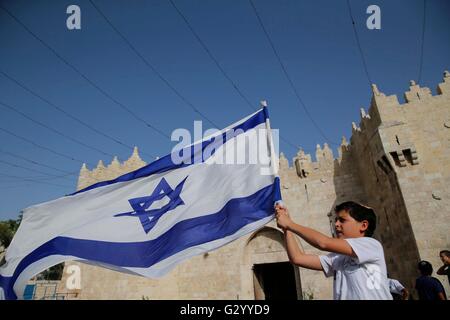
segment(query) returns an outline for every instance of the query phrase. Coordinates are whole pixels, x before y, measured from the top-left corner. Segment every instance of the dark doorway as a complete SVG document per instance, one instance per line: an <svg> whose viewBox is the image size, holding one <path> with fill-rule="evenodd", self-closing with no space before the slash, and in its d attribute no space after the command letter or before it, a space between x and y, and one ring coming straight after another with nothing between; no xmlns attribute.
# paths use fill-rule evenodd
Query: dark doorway
<svg viewBox="0 0 450 320"><path fill-rule="evenodd" d="M280 263L258 264L253 266L254 276L255 299L276 300L297 300L297 295L296 280L294 268L289 262L282 262Z"/></svg>

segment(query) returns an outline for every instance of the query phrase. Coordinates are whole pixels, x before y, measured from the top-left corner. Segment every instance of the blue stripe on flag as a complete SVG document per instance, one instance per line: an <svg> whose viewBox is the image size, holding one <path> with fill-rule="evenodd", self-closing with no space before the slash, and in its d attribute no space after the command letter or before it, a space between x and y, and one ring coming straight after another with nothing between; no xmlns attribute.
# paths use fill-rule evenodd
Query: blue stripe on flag
<svg viewBox="0 0 450 320"><path fill-rule="evenodd" d="M70 195L73 195L104 186L120 182L128 181L179 168L185 167L197 163L203 162L207 160L207 158L202 158L204 149L211 144L217 142L217 139L210 138L212 139L199 142L198 144L186 147L192 149L187 153L190 158L189 160L178 164L172 162L171 154L165 156L139 169L123 175L113 180L99 182L87 187ZM246 131L251 129L264 122L268 119L268 113L267 108L264 107L261 111L257 113L242 123L228 130L243 130L235 135L228 135L225 131L222 135L222 141L223 143ZM202 146L199 148L200 142Z"/></svg>
<svg viewBox="0 0 450 320"><path fill-rule="evenodd" d="M20 274L27 266L39 260L52 255L60 255L75 256L87 260L122 267L128 267L147 268L171 256L188 248L229 236L235 233L246 225L267 217L273 214L273 206L274 202L281 199L279 179L277 176L272 184L247 197L232 199L218 212L181 221L158 238L149 241L123 243L78 239L65 237L57 237L45 243L25 257L18 265L12 277L0 277L0 286L4 288L6 299L17 299L12 287Z"/></svg>

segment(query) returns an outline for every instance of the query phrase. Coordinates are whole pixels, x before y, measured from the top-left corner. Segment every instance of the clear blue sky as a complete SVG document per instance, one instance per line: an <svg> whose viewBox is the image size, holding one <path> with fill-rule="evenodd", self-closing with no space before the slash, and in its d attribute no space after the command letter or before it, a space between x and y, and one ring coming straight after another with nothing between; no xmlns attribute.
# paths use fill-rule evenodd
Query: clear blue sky
<svg viewBox="0 0 450 320"><path fill-rule="evenodd" d="M371 93L353 32L346 1L295 1L253 0L260 15L296 87L312 116L329 138L339 142L342 136L350 137L352 121L359 122L359 107L368 107ZM0 0L0 3L57 52L115 99L127 106L146 121L169 135L176 128L192 129L194 120L202 120L146 66L111 28L88 1L50 1ZM247 0L221 1L175 0L176 4L229 76L256 108L262 99L268 100L272 123L288 141L314 152L316 144L326 142L312 124L299 105ZM222 127L238 120L252 111L214 64L168 1L117 1L95 0L96 4L135 47L177 90L210 119ZM157 134L117 106L61 61L0 8L0 69L46 99L103 132L131 145L136 145L145 153L144 160L167 154L175 143ZM423 11L423 0L369 1L350 0L351 5L370 76L383 92L398 95L401 101L411 79L417 80L419 75ZM43 174L12 166L8 163L55 175L64 173L13 157L7 152L69 172L78 172L82 164L45 151L0 131L0 220L17 217L21 209L33 204L53 199L74 191L76 184L76 175L45 181L66 187L25 181L16 177L41 180L47 178ZM28 116L72 137L125 160L132 154L130 150L94 133L60 113L0 74L0 101L16 108ZM450 0L427 0L422 79L420 84L430 87L434 93L437 83L442 81L443 70L450 69ZM96 163L100 158L108 165L111 157L79 145L52 132L0 106L0 127L52 149L89 163ZM81 7L82 30L70 31L66 28L66 7L75 3ZM365 23L367 18L366 9L371 3L381 6L381 30L367 30ZM281 149L290 160L297 151L282 141Z"/></svg>

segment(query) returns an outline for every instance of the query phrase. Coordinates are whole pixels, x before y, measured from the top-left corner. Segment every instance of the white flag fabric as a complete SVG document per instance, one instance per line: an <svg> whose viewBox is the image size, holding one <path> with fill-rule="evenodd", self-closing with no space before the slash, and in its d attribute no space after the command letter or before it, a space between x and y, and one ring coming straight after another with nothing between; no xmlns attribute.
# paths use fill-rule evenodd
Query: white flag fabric
<svg viewBox="0 0 450 320"><path fill-rule="evenodd" d="M112 180L97 183L73 194L48 202L32 206L24 210L21 224L6 253L6 262L0 268L0 296L7 299L21 299L27 282L33 276L58 263L71 260L82 261L119 271L154 278L161 277L183 260L218 248L265 225L274 218L273 203L281 199L278 177L273 167L277 166L268 119L268 109L264 108L207 138L182 149L183 163L175 163L172 153L137 170ZM255 150L248 145L258 145L258 155L262 154L270 161L247 161L254 156ZM225 159L230 156L247 156L245 163L229 164ZM265 135L261 144L261 131Z"/></svg>

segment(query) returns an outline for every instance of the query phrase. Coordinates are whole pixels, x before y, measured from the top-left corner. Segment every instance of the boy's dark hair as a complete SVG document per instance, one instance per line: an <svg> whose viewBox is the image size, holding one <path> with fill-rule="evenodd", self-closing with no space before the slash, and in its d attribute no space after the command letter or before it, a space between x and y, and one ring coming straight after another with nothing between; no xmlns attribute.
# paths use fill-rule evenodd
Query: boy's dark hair
<svg viewBox="0 0 450 320"><path fill-rule="evenodd" d="M365 220L368 221L368 226L366 230L364 235L368 237L372 237L374 232L376 228L376 216L374 210L352 201L347 201L349 202L344 202L340 204L335 207L335 212L337 213L341 211L346 211L353 218L357 221L361 222Z"/></svg>
<svg viewBox="0 0 450 320"><path fill-rule="evenodd" d="M423 260L418 263L418 268L422 275L424 275L431 276L433 269L433 268L430 262L426 261Z"/></svg>
<svg viewBox="0 0 450 320"><path fill-rule="evenodd" d="M450 251L448 250L443 250L438 254L442 255L446 255L444 256L450 257Z"/></svg>

